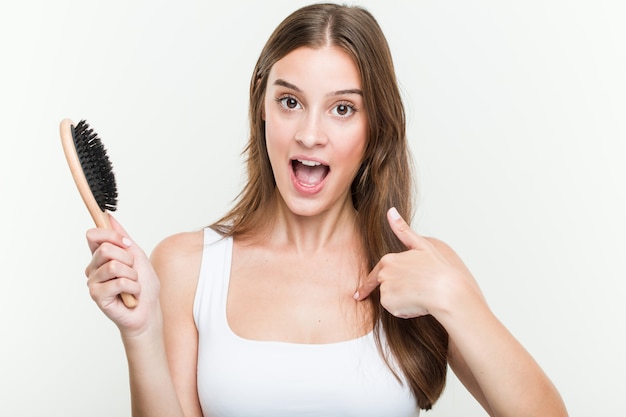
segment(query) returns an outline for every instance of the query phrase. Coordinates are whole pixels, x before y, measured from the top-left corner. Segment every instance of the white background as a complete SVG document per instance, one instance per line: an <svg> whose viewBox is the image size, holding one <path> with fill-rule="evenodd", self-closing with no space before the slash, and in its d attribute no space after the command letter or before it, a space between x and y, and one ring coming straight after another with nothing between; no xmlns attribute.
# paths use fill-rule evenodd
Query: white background
<svg viewBox="0 0 626 417"><path fill-rule="evenodd" d="M101 314L88 295L83 272L90 257L83 234L92 224L72 181L59 141L58 126L62 118L87 119L106 145L116 173L120 198L117 217L148 253L165 235L206 226L226 211L241 187L243 175L241 152L247 136L247 94L249 78L260 49L275 25L304 1L60 1L28 0L0 4L0 416L121 416L130 414L126 362L115 326ZM408 113L408 132L417 167L420 196L414 226L422 233L442 238L459 252L479 281L494 311L536 358L561 391L572 416L617 415L623 411L625 359L626 227L623 217L626 212L626 11L622 0L376 1L361 1L376 15L391 45ZM486 415L452 376L444 395L428 416L482 416Z"/></svg>

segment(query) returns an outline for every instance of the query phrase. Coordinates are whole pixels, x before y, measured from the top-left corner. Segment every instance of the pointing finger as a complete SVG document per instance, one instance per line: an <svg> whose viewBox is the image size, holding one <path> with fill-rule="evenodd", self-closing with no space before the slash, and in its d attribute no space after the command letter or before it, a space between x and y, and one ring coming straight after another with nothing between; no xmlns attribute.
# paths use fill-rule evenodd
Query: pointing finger
<svg viewBox="0 0 626 417"><path fill-rule="evenodd" d="M374 268L368 275L355 293L353 297L355 300L359 301L363 300L369 296L369 295L380 283L378 280L378 276L380 268L380 262Z"/></svg>

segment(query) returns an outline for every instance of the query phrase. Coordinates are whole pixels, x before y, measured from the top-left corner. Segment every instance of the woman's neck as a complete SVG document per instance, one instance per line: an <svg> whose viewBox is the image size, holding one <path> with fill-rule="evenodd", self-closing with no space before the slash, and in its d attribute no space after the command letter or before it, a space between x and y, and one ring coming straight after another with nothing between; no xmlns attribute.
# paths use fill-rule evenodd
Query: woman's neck
<svg viewBox="0 0 626 417"><path fill-rule="evenodd" d="M357 214L350 199L346 198L342 204L337 204L327 210L312 216L304 216L293 213L278 194L275 200L275 207L270 238L276 245L287 248L292 251L310 254L345 245L353 246L360 241L357 224Z"/></svg>

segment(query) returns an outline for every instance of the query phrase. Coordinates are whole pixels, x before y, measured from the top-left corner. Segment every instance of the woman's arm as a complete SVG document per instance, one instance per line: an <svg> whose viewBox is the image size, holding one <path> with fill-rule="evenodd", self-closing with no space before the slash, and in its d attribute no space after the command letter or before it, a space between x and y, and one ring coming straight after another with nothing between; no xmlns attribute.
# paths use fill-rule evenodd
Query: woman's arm
<svg viewBox="0 0 626 417"><path fill-rule="evenodd" d="M202 413L198 397L197 386L197 363L198 335L193 316L193 303L201 262L203 242L203 233L201 232L185 233L172 236L161 242L152 253L152 260L161 282L161 304L163 312L165 349L172 378L180 403L186 417L201 417Z"/></svg>
<svg viewBox="0 0 626 417"><path fill-rule="evenodd" d="M449 335L449 364L462 382L491 416L508 417L548 416L563 417L568 415L559 393L535 361L494 315L488 307L476 282L459 257L445 243L432 239L426 239L416 234L393 209L389 211L388 219L391 227L400 240L410 249L406 252L385 255L375 267L357 293L356 298L362 301L375 286L380 286L381 304L392 314L398 317L407 318L431 314L445 327Z"/></svg>
<svg viewBox="0 0 626 417"><path fill-rule="evenodd" d="M176 388L167 359L164 330L170 320L166 315L168 303L163 308L159 299L160 287L165 292L170 285L167 277L161 285L150 261L138 245L130 241L129 236L115 220L111 219L113 230L95 229L87 231L87 238L93 257L86 270L91 295L101 309L119 328L128 360L133 416L184 416ZM118 295L123 292L133 294L138 300L137 307L130 309L125 307ZM186 417L202 415L190 413Z"/></svg>
<svg viewBox="0 0 626 417"><path fill-rule="evenodd" d="M491 416L567 416L567 412L560 396L555 387L532 357L497 318L491 311L482 297L465 296L469 291L460 291L456 298L451 297L446 308L436 316L449 333L449 365L460 380ZM435 249L456 269L468 280L474 281L464 264L449 246L437 240L429 239Z"/></svg>

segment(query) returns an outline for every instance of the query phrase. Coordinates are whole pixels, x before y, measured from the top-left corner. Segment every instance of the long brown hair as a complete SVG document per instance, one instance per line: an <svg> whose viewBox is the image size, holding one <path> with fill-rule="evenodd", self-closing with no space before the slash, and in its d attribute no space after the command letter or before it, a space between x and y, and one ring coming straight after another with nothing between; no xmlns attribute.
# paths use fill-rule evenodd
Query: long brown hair
<svg viewBox="0 0 626 417"><path fill-rule="evenodd" d="M413 189L410 152L407 145L405 129L405 115L389 47L380 27L372 15L363 8L330 4L316 4L296 10L278 26L267 42L256 64L250 85L250 137L245 150L248 179L233 209L211 227L225 235L242 236L259 232L270 216L269 209L275 193L275 183L266 147L263 114L263 105L268 75L273 65L290 52L300 47L320 48L326 45L338 46L353 59L360 72L369 130L363 162L351 186L352 200L356 211L368 268L372 269L385 253L403 251L407 249L392 232L386 219L386 211L394 205L406 219L412 214ZM379 350L393 371L395 362L414 394L421 409L429 409L439 397L446 382L448 332L431 316L409 319L397 319L381 306L379 293L376 289L368 298L372 304L374 329ZM388 349L383 349L382 334Z"/></svg>

